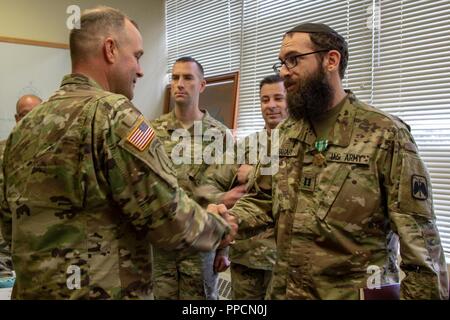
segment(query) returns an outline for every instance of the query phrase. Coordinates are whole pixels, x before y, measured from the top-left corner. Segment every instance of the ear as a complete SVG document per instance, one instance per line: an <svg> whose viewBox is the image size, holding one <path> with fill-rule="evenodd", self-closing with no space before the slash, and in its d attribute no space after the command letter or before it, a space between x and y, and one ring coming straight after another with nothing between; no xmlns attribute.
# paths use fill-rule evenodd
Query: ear
<svg viewBox="0 0 450 320"><path fill-rule="evenodd" d="M200 93L201 93L205 90L206 86L206 81L203 79L201 82Z"/></svg>
<svg viewBox="0 0 450 320"><path fill-rule="evenodd" d="M340 63L341 55L337 50L331 50L327 53L327 57L324 60L324 68L329 72L338 71Z"/></svg>
<svg viewBox="0 0 450 320"><path fill-rule="evenodd" d="M105 58L105 59L109 64L113 64L116 60L117 56L117 47L116 42L113 38L109 37L108 37L104 40L103 47L103 51Z"/></svg>

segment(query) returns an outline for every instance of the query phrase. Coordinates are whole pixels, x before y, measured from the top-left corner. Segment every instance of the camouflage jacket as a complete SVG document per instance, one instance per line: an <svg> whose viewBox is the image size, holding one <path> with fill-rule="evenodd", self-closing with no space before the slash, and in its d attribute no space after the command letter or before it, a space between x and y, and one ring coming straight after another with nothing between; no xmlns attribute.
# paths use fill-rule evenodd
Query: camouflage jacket
<svg viewBox="0 0 450 320"><path fill-rule="evenodd" d="M225 138L228 133L228 128L220 122L210 116L208 112L204 109L205 115L201 121L197 121L188 129L184 129L182 125L177 119L174 110L152 121L151 124L155 131L158 138L162 142L166 152L172 160L176 171L179 185L187 192L189 196L196 196L195 190L200 186L200 182L206 170L211 165L202 157L211 143L207 137L206 132L214 132L221 135L224 138L221 153L225 147ZM177 135L183 138L171 140Z"/></svg>
<svg viewBox="0 0 450 320"><path fill-rule="evenodd" d="M216 248L229 227L223 219L207 212L189 198L178 185L174 171L160 141L154 137L154 132L140 112L123 96L104 91L98 84L82 75L68 75L63 80L61 88L45 103L34 109L22 120L9 137L4 155L5 187L0 196L7 200L2 202L5 212L1 217L7 227L5 239L12 242L12 256L17 278L15 285L16 299L112 299L147 298L151 288L151 266L150 243L159 247L208 251Z"/></svg>
<svg viewBox="0 0 450 320"><path fill-rule="evenodd" d="M154 128L157 136L162 143L167 154L173 161L174 170L176 171L178 183L186 192L191 197L206 207L210 202L205 200L197 191L201 184L201 180L210 164L206 163L203 157L204 153L211 143L208 138L208 133L214 133L219 135L224 139L222 147L220 151L223 152L226 146L225 139L228 133L228 128L222 123L210 116L209 112L203 109L204 115L202 121L197 121L188 129L184 129L182 125L175 116L175 110L172 111L159 117L151 122L152 127ZM226 255L228 250L220 249L221 254ZM178 134L181 139L171 139ZM159 250L154 252L161 252Z"/></svg>
<svg viewBox="0 0 450 320"><path fill-rule="evenodd" d="M269 218L266 224L259 225L254 228L243 228L238 230L238 234L234 243L230 247L229 255L231 262L244 265L254 269L272 270L274 264L276 259L276 248L274 234L274 227L273 220ZM204 189L211 199L216 195L220 195L237 185L236 174L240 164L229 165L220 165L209 168L204 176L203 185L209 187ZM249 161L250 145L249 141L253 138L256 138L258 151L263 143L266 149L268 145L267 141L268 135L262 135L256 133L246 137L238 144L244 151L245 164L255 163L255 161ZM254 165L254 169L249 175L247 186L253 186L264 195L270 193L271 185L271 176L263 176L259 177L259 181L255 184L255 173L256 165ZM271 217L271 207L265 215L266 217ZM261 133L267 132L264 128ZM218 202L217 198L212 202ZM267 199L272 198L268 195Z"/></svg>
<svg viewBox="0 0 450 320"><path fill-rule="evenodd" d="M0 278L5 277L12 277L12 263L10 254L10 250L8 244L4 240L1 232L0 233ZM6 140L2 140L4 141L0 141L0 169L2 168L3 156L4 148L5 150ZM3 172L4 171L0 170L0 186L2 185L3 179ZM1 226L1 219L0 221L0 228ZM1 206L0 209L1 211Z"/></svg>
<svg viewBox="0 0 450 320"><path fill-rule="evenodd" d="M256 225L265 223L264 213L272 207L276 227L277 259L267 297L271 299L359 299L359 289L398 282L397 251L399 244L402 261L401 266L406 275L401 284L401 299L439 299L448 297L447 269L433 210L430 178L424 165L419 156L416 145L406 126L395 118L357 100L350 92L329 136L328 148L322 153L326 161L317 161L316 138L309 122L305 120L296 121L289 117L280 127L279 171L272 177L272 201L258 194L243 197L231 211L243 221L240 225Z"/></svg>

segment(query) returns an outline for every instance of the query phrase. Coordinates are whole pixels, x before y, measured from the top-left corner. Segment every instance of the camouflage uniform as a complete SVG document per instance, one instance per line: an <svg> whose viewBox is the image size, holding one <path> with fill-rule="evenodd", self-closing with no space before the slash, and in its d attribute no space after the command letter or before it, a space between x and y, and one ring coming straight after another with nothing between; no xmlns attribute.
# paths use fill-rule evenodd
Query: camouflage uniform
<svg viewBox="0 0 450 320"><path fill-rule="evenodd" d="M398 282L397 249L400 243L401 266L406 275L401 284L401 299L436 299L448 297L448 285L447 270L433 211L430 180L426 169L418 154L416 145L406 126L395 118L357 100L353 94L349 93L334 126L330 132L328 148L324 153L326 160L321 166L319 161L313 164L316 152L314 145L316 138L309 122L305 120L296 121L290 117L280 125L280 165L278 173L272 177L272 200L263 200L256 195L243 197L231 211L241 219L240 228L246 225L255 226L266 223L265 211L272 208L276 226L277 260L269 287L267 299L359 299L359 290L377 283L367 269L380 272L379 281L381 285Z"/></svg>
<svg viewBox="0 0 450 320"><path fill-rule="evenodd" d="M12 270L12 264L9 247L2 237L2 233L0 231L0 278L13 277ZM6 140L0 142L0 169L2 168L3 156L4 148L5 150ZM0 185L2 185L3 177L3 170L0 170Z"/></svg>
<svg viewBox="0 0 450 320"><path fill-rule="evenodd" d="M259 228L238 230L238 234L234 243L230 245L231 275L232 298L236 300L262 300L265 296L272 269L276 259L276 249L273 222L268 225L259 226ZM213 197L218 194L225 192L237 185L236 174L240 164L232 165L219 165L208 170L204 178L203 184L209 186L208 190L204 189L203 191ZM269 134L261 135L259 132L246 137L243 141L245 150L244 156L245 158L245 163L249 164L249 148L252 137L257 139L258 145L258 150L263 146L266 151L271 149L268 140L263 140L265 137L270 138ZM255 188L263 190L262 194L265 194L271 190L271 176L261 176ZM254 185L254 169L249 175L247 186ZM211 202L217 202L217 199L210 199ZM267 132L264 128L261 133ZM266 213L270 216L271 210Z"/></svg>
<svg viewBox="0 0 450 320"><path fill-rule="evenodd" d="M153 253L154 264L153 274L155 299L217 299L217 275L213 271L213 265L215 252L190 254L171 252L154 248ZM190 155L187 160L191 163L174 164L176 170L179 185L186 191L188 195L195 198L194 191L199 185L200 180L209 165L201 159L194 160L194 146L200 147L202 153L211 142L203 138L206 130L215 130L225 138L227 127L211 117L206 110L203 119L186 131L176 117L173 111L151 122L168 155L180 155L177 148L180 144L179 140L172 141L172 135L180 129L190 136L191 141L186 143ZM199 127L201 123L201 131L195 132L195 125Z"/></svg>
<svg viewBox="0 0 450 320"><path fill-rule="evenodd" d="M1 216L6 227L5 239L10 242L12 226L12 256L17 278L15 286L16 299L108 299L148 298L151 293L151 257L149 243L169 249L214 250L229 227L223 219L207 212L189 198L178 185L171 162L157 138L151 138L153 131L139 111L124 96L104 91L98 84L82 75L68 75L63 80L61 87L49 101L34 109L16 127L8 140L4 156L5 180L5 192L0 194L6 200L3 204L5 213ZM138 140L134 140L140 133L151 133Z"/></svg>

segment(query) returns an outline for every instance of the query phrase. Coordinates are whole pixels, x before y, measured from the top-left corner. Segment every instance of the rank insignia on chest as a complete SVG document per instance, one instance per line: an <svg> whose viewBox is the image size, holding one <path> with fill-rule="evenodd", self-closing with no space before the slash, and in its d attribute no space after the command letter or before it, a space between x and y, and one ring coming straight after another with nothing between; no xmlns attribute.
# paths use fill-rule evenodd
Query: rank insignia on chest
<svg viewBox="0 0 450 320"><path fill-rule="evenodd" d="M416 175L412 175L411 180L411 184L412 196L414 199L421 200L427 200L428 198L428 187L426 178L422 176Z"/></svg>
<svg viewBox="0 0 450 320"><path fill-rule="evenodd" d="M148 146L155 136L155 132L151 126L147 124L143 116L138 119L137 123L130 132L127 139L128 142L140 151L143 151Z"/></svg>
<svg viewBox="0 0 450 320"><path fill-rule="evenodd" d="M301 182L300 189L305 191L314 192L315 188L316 179L316 175L311 173L308 173L304 172L302 178L301 177Z"/></svg>

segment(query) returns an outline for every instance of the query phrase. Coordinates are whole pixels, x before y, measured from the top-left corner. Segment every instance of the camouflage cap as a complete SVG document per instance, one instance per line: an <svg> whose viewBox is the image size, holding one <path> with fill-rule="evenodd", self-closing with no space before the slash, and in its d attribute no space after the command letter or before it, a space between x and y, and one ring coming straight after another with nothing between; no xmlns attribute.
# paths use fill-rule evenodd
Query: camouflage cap
<svg viewBox="0 0 450 320"><path fill-rule="evenodd" d="M286 32L287 33L299 32L312 33L338 33L330 27L322 23L314 23L306 22L298 25Z"/></svg>

